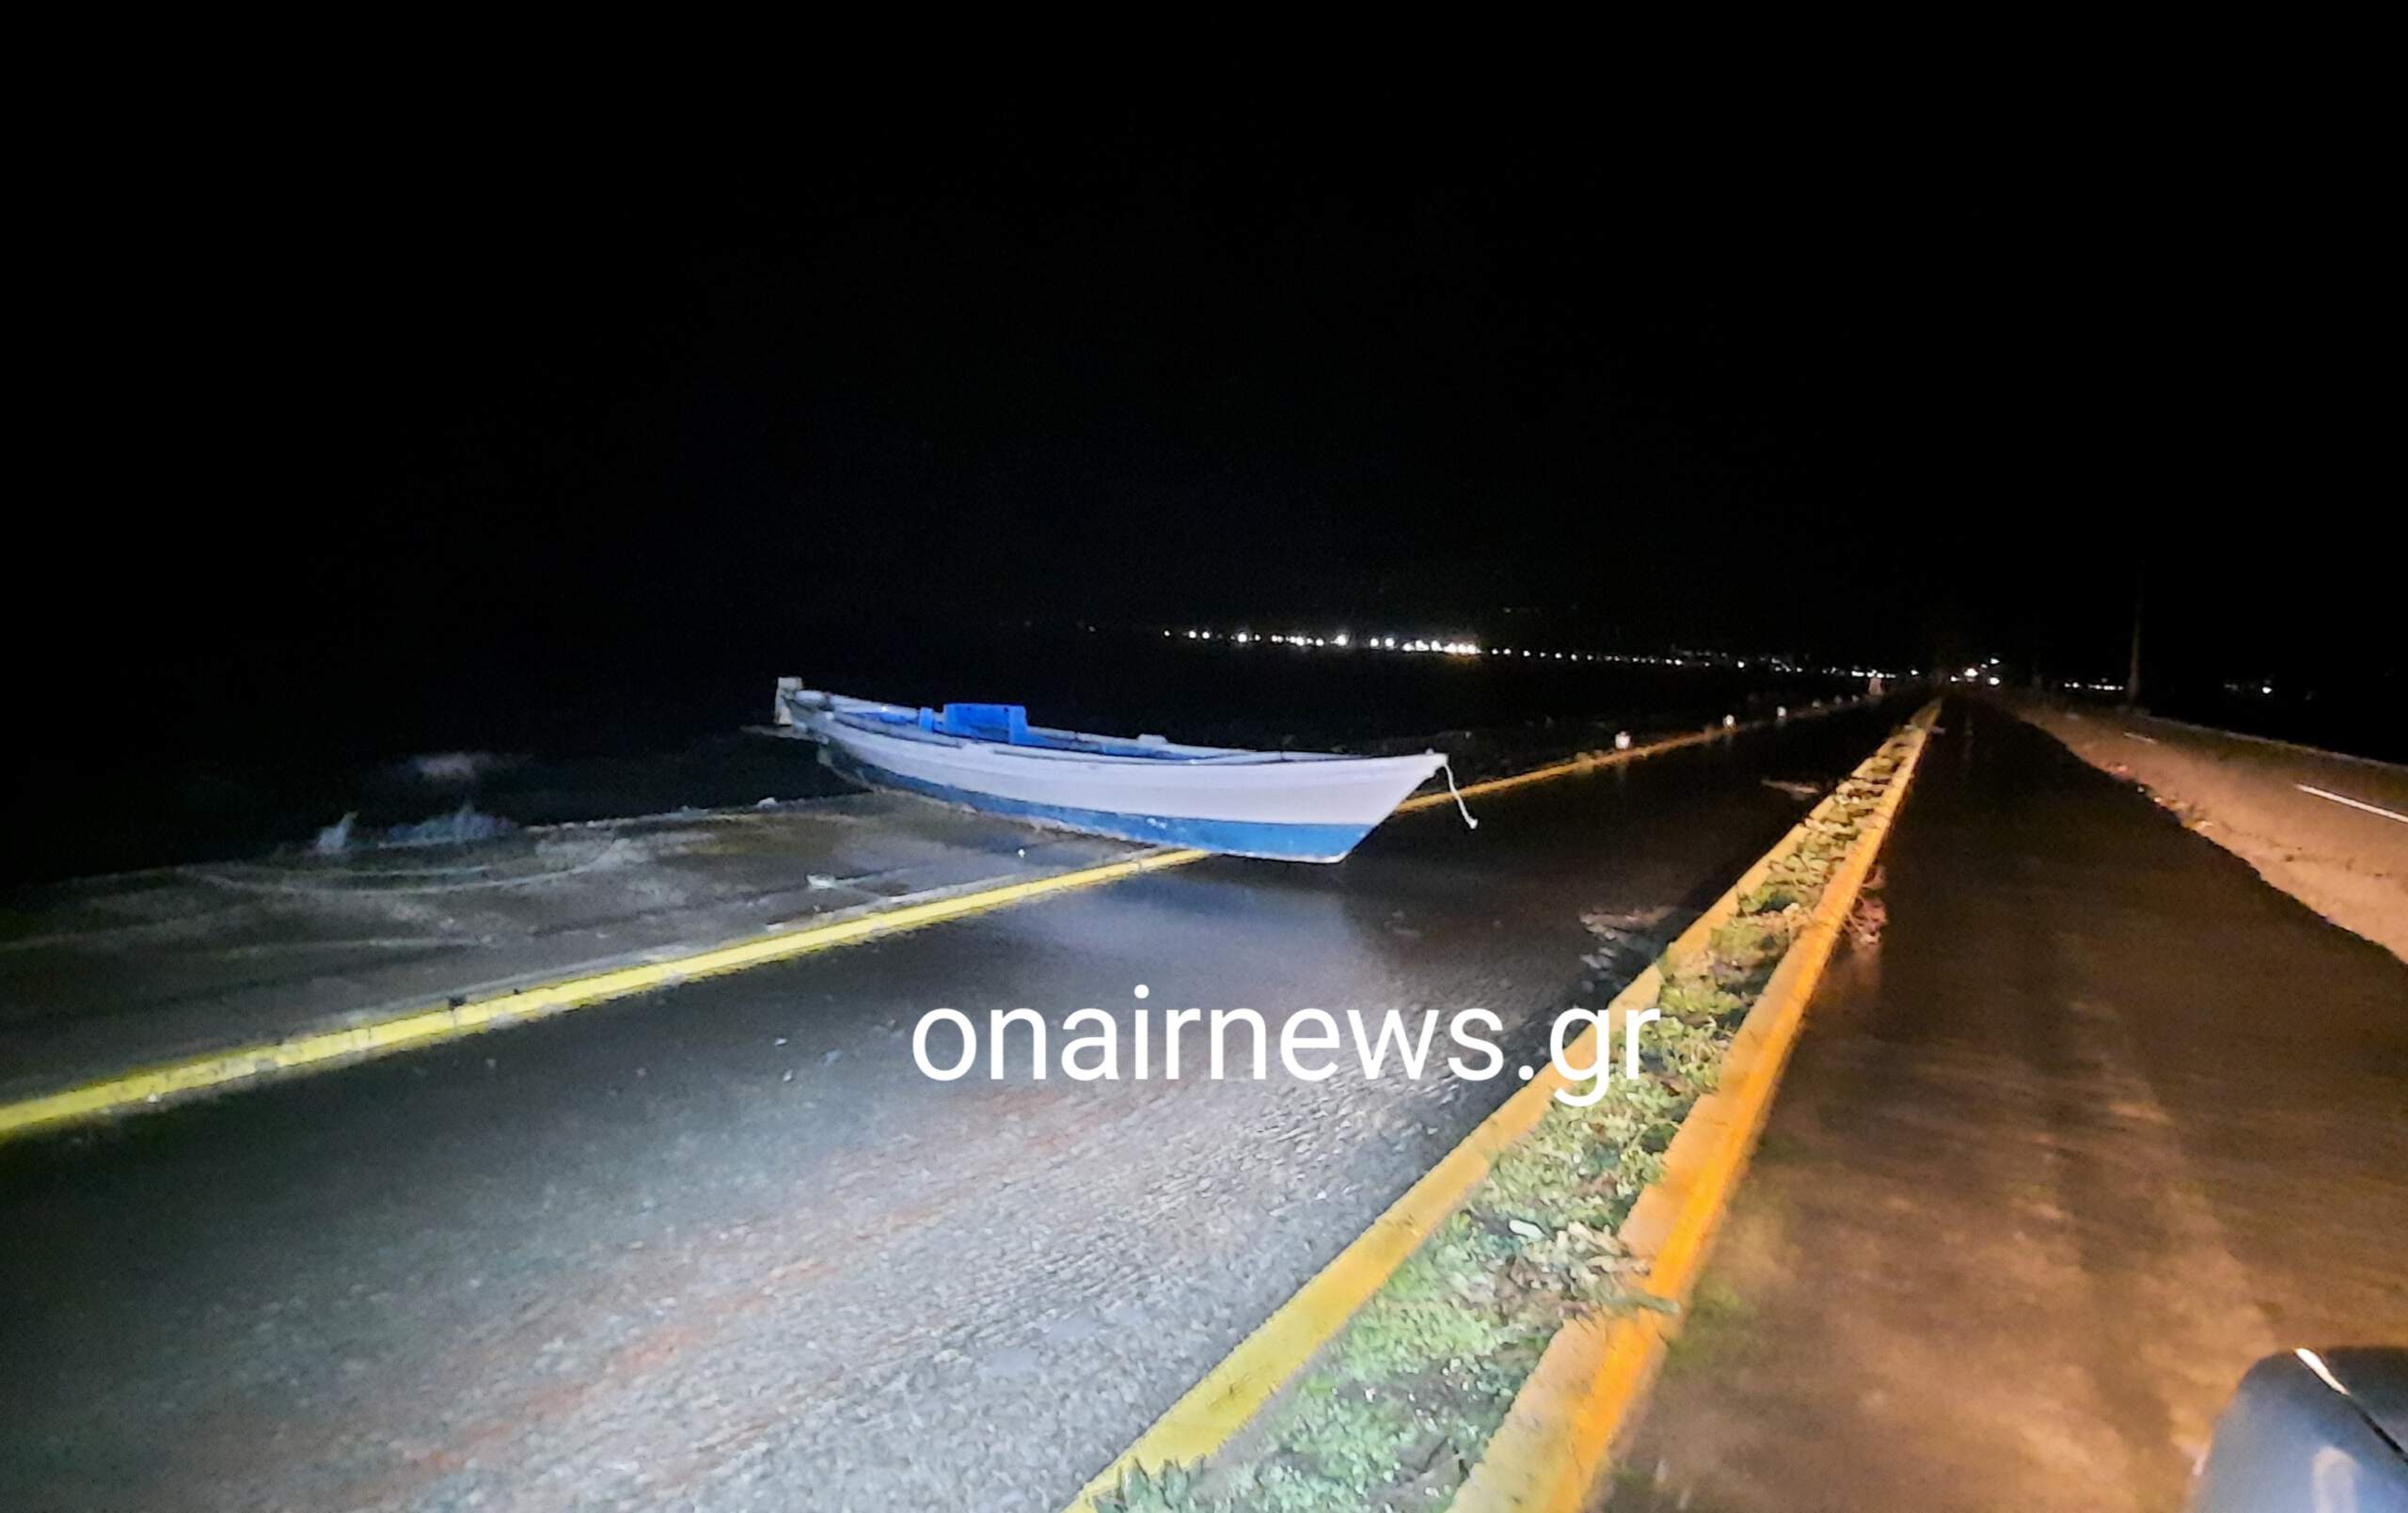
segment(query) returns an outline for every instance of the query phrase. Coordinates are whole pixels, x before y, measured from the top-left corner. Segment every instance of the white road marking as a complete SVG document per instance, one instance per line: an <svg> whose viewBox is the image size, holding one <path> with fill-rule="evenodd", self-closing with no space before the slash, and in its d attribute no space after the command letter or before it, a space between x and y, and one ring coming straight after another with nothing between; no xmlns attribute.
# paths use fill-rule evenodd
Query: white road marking
<svg viewBox="0 0 2408 1513"><path fill-rule="evenodd" d="M2408 815L2387 809L2305 784L2294 784L2299 790L2316 796L2387 818L2400 823L2408 824Z"/></svg>
<svg viewBox="0 0 2408 1513"><path fill-rule="evenodd" d="M2128 737L2149 744L2160 744L2155 737L2128 730L2120 733Z"/></svg>

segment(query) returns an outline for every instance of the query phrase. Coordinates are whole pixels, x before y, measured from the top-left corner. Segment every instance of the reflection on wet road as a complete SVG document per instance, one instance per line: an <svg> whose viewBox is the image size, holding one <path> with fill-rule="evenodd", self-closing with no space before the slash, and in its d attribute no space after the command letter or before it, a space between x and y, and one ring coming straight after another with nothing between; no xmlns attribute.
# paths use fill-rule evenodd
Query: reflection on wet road
<svg viewBox="0 0 2408 1513"><path fill-rule="evenodd" d="M2098 772L1992 704L1952 700L1887 850L1889 916L1877 948L1846 954L1823 982L1753 1168L1703 1284L1705 1314L1683 1332L1630 1458L1641 1475L1661 1466L1667 1485L1627 1489L1616 1510L1694 1505L1739 1513L1814 1507L2112 1511L2177 1507L2218 1411L2251 1361L2278 1349L2408 1339L2408 967L2380 948L2329 924L2130 786Z"/></svg>
<svg viewBox="0 0 2408 1513"><path fill-rule="evenodd" d="M1543 1034L1547 1013L1596 989L1582 915L1699 907L1789 826L1807 801L1766 781L1835 779L1875 745L1893 711L1851 713L1490 798L1475 834L1440 810L1398 818L1334 869L1214 861L77 1135L0 1149L0 1506L372 1508L594 1506L1051 1509L1062 1501L1516 1084L1434 1080L1219 1081L927 1080L911 1064L910 1031L926 1010L1036 1007L1056 1025L1075 1008L1200 1007L1262 1011L1490 1008L1506 1022L1510 1067Z"/></svg>

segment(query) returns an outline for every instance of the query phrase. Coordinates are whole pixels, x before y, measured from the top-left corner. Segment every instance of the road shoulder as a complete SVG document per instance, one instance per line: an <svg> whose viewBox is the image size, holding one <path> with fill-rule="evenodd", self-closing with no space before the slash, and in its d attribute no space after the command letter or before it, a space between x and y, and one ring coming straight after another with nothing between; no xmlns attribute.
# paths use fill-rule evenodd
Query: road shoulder
<svg viewBox="0 0 2408 1513"><path fill-rule="evenodd" d="M2080 707L2037 696L2019 696L2001 704L2105 773L2139 785L2192 829L2243 859L2273 885L2340 925L2408 960L2408 820L2389 816L2408 815L2408 768L2094 706Z"/></svg>

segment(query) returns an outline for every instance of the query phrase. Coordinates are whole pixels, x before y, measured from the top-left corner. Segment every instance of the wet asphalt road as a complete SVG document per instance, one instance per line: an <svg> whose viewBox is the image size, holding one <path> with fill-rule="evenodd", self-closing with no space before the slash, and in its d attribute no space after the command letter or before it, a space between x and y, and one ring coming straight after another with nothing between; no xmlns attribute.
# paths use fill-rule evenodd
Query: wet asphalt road
<svg viewBox="0 0 2408 1513"><path fill-rule="evenodd" d="M1509 1064L1528 1058L1552 1010L1610 989L1639 960L1598 980L1583 911L1680 913L1705 904L1806 807L1763 779L1831 780L1862 757L1905 706L1843 715L1490 798L1476 834L1440 809L1397 818L1337 869L1216 860L71 1136L0 1149L0 1508L297 1508L639 1507L1047 1510L1055 1507L1513 1088L1513 1080L1265 1081L927 1081L910 1062L910 1029L927 1009L1038 1007L1055 1023L1080 1006L1171 1008L1351 1009L1490 1007L1508 1023Z"/></svg>
<svg viewBox="0 0 2408 1513"><path fill-rule="evenodd" d="M2178 1507L2216 1412L2252 1361L2283 1348L2408 1342L2408 964L2316 915L2168 812L1990 703L1950 700L1886 850L1888 921L1877 946L1847 948L1822 983L1756 1159L1701 1286L1703 1313L1683 1332L1630 1455L1642 1473L1662 1467L1665 1489L1628 1489L1615 1507L1760 1513L1891 1508L2133 1513Z"/></svg>

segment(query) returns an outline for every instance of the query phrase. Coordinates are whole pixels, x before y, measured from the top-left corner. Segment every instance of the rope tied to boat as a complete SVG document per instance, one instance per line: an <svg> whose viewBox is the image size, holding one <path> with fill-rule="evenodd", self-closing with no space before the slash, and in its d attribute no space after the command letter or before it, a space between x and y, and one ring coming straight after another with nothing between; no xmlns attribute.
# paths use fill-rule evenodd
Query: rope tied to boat
<svg viewBox="0 0 2408 1513"><path fill-rule="evenodd" d="M1446 777L1450 792L1467 828L1474 829L1478 828L1479 821L1469 813L1453 774L1450 761L1442 756L1441 765Z"/></svg>

